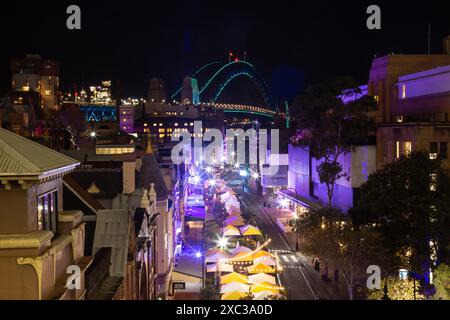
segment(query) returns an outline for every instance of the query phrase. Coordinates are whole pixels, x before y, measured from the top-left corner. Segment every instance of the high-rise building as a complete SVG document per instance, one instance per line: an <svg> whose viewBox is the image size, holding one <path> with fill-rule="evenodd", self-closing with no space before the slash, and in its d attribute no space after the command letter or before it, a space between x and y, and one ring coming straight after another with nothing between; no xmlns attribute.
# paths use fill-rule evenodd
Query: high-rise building
<svg viewBox="0 0 450 320"><path fill-rule="evenodd" d="M12 76L12 91L26 93L31 91L34 92L38 92L40 96L40 106L45 112L48 110L58 110L60 105L59 72L59 63L53 60L43 60L40 55L32 54L28 54L23 58L16 58L11 61L10 65Z"/></svg>

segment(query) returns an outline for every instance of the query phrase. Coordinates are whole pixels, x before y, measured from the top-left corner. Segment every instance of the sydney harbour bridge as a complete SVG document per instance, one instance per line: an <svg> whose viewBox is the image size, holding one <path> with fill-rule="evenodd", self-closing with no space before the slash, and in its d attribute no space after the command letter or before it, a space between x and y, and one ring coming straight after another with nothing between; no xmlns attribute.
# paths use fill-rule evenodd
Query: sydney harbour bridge
<svg viewBox="0 0 450 320"><path fill-rule="evenodd" d="M171 101L178 104L191 104L195 106L211 108L217 110L222 110L227 119L249 119L252 121L258 121L262 124L269 125L273 125L274 118L282 119L288 127L289 115L286 105L279 105L272 95L269 86L253 64L249 62L236 59L228 62L221 62L217 61L206 64L187 77L194 84L190 86L190 98L187 103L183 101L183 96L185 89L184 82L170 97ZM80 103L80 109L85 115L86 119L90 122L106 122L115 121L118 119L116 107L102 104L88 103ZM243 104L239 103L223 103L223 98L242 86L247 79L247 81L245 89L257 94L259 98L260 104L256 106L252 103Z"/></svg>

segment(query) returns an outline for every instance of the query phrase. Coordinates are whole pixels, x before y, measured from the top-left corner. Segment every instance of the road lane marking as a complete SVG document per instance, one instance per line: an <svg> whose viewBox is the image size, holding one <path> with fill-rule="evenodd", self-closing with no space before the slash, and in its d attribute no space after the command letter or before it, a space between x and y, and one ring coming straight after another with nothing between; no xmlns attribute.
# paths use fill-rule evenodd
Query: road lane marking
<svg viewBox="0 0 450 320"><path fill-rule="evenodd" d="M292 259L294 263L297 263L298 261L297 257L295 255L291 255L291 259Z"/></svg>
<svg viewBox="0 0 450 320"><path fill-rule="evenodd" d="M289 258L287 257L289 256L283 255L281 256L284 261L288 263L289 262L290 262Z"/></svg>

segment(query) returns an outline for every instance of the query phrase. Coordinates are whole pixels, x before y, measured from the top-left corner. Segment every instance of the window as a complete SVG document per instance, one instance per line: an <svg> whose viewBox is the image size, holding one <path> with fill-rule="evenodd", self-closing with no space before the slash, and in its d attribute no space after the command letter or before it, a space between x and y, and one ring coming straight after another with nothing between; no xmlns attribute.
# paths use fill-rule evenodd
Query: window
<svg viewBox="0 0 450 320"><path fill-rule="evenodd" d="M403 144L403 154L407 155L411 154L412 149L412 145L411 141L405 141Z"/></svg>
<svg viewBox="0 0 450 320"><path fill-rule="evenodd" d="M431 175L430 173L430 191L436 191L437 189L437 175L436 173L432 173Z"/></svg>
<svg viewBox="0 0 450 320"><path fill-rule="evenodd" d="M447 159L447 142L440 142L439 154L439 158L442 159Z"/></svg>
<svg viewBox="0 0 450 320"><path fill-rule="evenodd" d="M400 158L400 142L398 141L396 141L396 157L397 159Z"/></svg>
<svg viewBox="0 0 450 320"><path fill-rule="evenodd" d="M45 90L45 94L46 96L50 96L52 93L52 91L50 90Z"/></svg>
<svg viewBox="0 0 450 320"><path fill-rule="evenodd" d="M437 159L438 153L438 143L436 142L430 142L430 153L429 155L430 159Z"/></svg>
<svg viewBox="0 0 450 320"><path fill-rule="evenodd" d="M57 192L56 190L49 193L39 196L38 199L38 230L47 230L51 231L55 234L59 233L58 232L58 222L57 199Z"/></svg>
<svg viewBox="0 0 450 320"><path fill-rule="evenodd" d="M404 84L402 84L401 89L401 98L404 99L406 98L406 85Z"/></svg>

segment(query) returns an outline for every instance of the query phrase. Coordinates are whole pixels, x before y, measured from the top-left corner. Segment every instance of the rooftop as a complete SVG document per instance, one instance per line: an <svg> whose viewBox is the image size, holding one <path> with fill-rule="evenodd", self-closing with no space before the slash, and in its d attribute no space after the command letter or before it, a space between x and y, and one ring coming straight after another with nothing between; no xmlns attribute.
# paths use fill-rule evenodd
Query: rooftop
<svg viewBox="0 0 450 320"><path fill-rule="evenodd" d="M41 178L58 172L55 171L67 171L72 169L79 165L78 161L71 158L21 136L0 127L0 176L35 176Z"/></svg>

